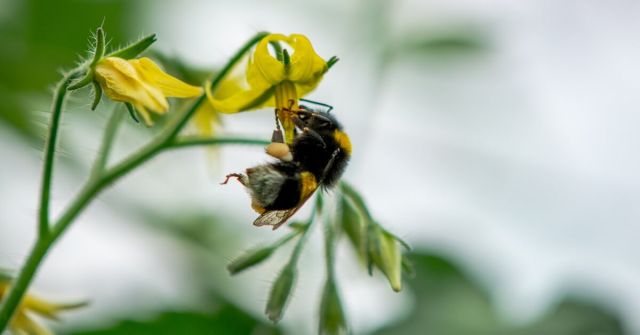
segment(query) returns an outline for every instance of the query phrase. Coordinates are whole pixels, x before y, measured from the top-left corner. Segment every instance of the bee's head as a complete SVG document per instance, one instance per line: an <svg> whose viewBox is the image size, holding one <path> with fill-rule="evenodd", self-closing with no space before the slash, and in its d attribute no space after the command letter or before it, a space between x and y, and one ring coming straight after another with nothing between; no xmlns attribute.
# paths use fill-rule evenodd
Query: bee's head
<svg viewBox="0 0 640 335"><path fill-rule="evenodd" d="M340 130L342 128L334 116L328 113L313 110L301 105L299 110L293 115L293 120L297 127L301 129L308 128L320 133L330 132L331 133L336 130Z"/></svg>

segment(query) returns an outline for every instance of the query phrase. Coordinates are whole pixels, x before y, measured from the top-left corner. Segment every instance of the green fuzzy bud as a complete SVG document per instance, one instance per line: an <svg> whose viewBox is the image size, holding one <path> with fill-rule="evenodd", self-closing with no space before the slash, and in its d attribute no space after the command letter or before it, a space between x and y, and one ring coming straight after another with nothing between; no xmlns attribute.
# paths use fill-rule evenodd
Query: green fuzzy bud
<svg viewBox="0 0 640 335"><path fill-rule="evenodd" d="M341 197L338 203L337 216L342 229L346 234L352 244L362 259L366 258L366 250L365 246L366 236L366 226L362 217L353 206L351 202L345 197Z"/></svg>
<svg viewBox="0 0 640 335"><path fill-rule="evenodd" d="M373 262L385 275L394 291L399 292L402 288L402 255L400 249L400 244L394 236L380 227L376 225L372 234L372 240L369 241L369 248L370 258Z"/></svg>
<svg viewBox="0 0 640 335"><path fill-rule="evenodd" d="M238 257L228 264L227 269L231 275L234 275L245 270L254 266L262 262L270 257L276 249L276 248L272 246L262 247L250 250Z"/></svg>
<svg viewBox="0 0 640 335"><path fill-rule="evenodd" d="M151 34L133 43L128 46L115 51L107 55L109 57L117 57L125 59L131 59L136 57L150 47L156 40L156 34Z"/></svg>
<svg viewBox="0 0 640 335"><path fill-rule="evenodd" d="M288 263L282 270L278 276L271 289L267 303L265 312L269 319L275 323L277 323L282 317L293 288L296 273L294 265Z"/></svg>
<svg viewBox="0 0 640 335"><path fill-rule="evenodd" d="M330 277L325 284L323 291L320 308L319 334L323 335L348 334L346 319L340 297L339 296L335 281Z"/></svg>

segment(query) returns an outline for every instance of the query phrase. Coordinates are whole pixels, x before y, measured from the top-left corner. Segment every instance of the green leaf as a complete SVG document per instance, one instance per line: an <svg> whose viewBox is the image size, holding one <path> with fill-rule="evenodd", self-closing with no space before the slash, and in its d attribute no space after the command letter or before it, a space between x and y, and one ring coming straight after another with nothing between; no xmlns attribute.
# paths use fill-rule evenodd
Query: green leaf
<svg viewBox="0 0 640 335"><path fill-rule="evenodd" d="M243 311L229 304L222 304L214 313L205 313L193 311L164 311L148 320L123 320L114 325L109 326L97 327L69 332L65 334L78 335L176 335L180 334L199 335L222 334L258 334L271 335L282 334L279 330L270 325L262 323Z"/></svg>
<svg viewBox="0 0 640 335"><path fill-rule="evenodd" d="M478 280L468 275L466 271L448 259L439 255L413 253L411 257L416 273L416 278L406 283L409 288L405 293L412 295L413 306L408 316L375 332L376 335L403 335L426 334L449 335L469 334L478 335L569 335L597 334L620 335L625 333L620 317L607 308L594 301L588 301L574 297L559 298L560 302L539 319L529 324L518 324L505 318L493 303L494 299Z"/></svg>

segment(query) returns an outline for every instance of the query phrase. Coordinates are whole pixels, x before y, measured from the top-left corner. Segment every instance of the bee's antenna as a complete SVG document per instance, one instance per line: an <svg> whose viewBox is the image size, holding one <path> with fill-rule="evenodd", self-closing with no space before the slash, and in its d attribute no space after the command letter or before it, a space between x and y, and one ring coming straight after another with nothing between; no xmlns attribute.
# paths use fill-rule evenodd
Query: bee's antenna
<svg viewBox="0 0 640 335"><path fill-rule="evenodd" d="M311 100L301 98L300 101L302 101L313 104L321 106L328 108L329 109L325 112L327 113L331 113L330 112L333 108L333 106L323 103Z"/></svg>

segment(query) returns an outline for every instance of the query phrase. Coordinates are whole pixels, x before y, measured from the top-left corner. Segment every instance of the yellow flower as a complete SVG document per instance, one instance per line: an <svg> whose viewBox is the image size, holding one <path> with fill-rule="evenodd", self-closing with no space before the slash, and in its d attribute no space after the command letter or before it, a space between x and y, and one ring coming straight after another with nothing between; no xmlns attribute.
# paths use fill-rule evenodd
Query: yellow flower
<svg viewBox="0 0 640 335"><path fill-rule="evenodd" d="M291 119L291 110L298 110L298 99L313 91L321 80L328 67L324 59L317 55L311 43L304 35L294 34L287 36L280 34L270 34L258 43L253 53L249 58L244 78L230 78L223 80L218 90L212 94L209 89L209 85L206 86L208 98L214 109L223 113L233 113L265 107L275 107L280 121L283 125L287 144L293 140L294 125ZM280 42L286 43L294 51L290 58L285 50L279 59L270 54L268 48L270 44L278 46ZM221 89L225 87L235 86L236 90Z"/></svg>
<svg viewBox="0 0 640 335"><path fill-rule="evenodd" d="M148 58L126 60L118 57L105 57L98 62L95 69L95 77L107 96L113 100L132 104L140 114L149 127L153 124L149 112L150 111L160 114L166 113L168 107L167 97L187 98L197 96L202 93L202 89L185 83L171 76L160 69L158 65Z"/></svg>
<svg viewBox="0 0 640 335"><path fill-rule="evenodd" d="M57 320L58 313L67 310L82 307L87 303L67 304L58 304L47 301L30 294L26 294L15 312L9 326L13 334L38 335L48 335L53 333L50 330L41 325L34 320L33 316L36 315L53 320ZM3 298L4 294L8 292L9 288L8 282L0 282L0 300Z"/></svg>

